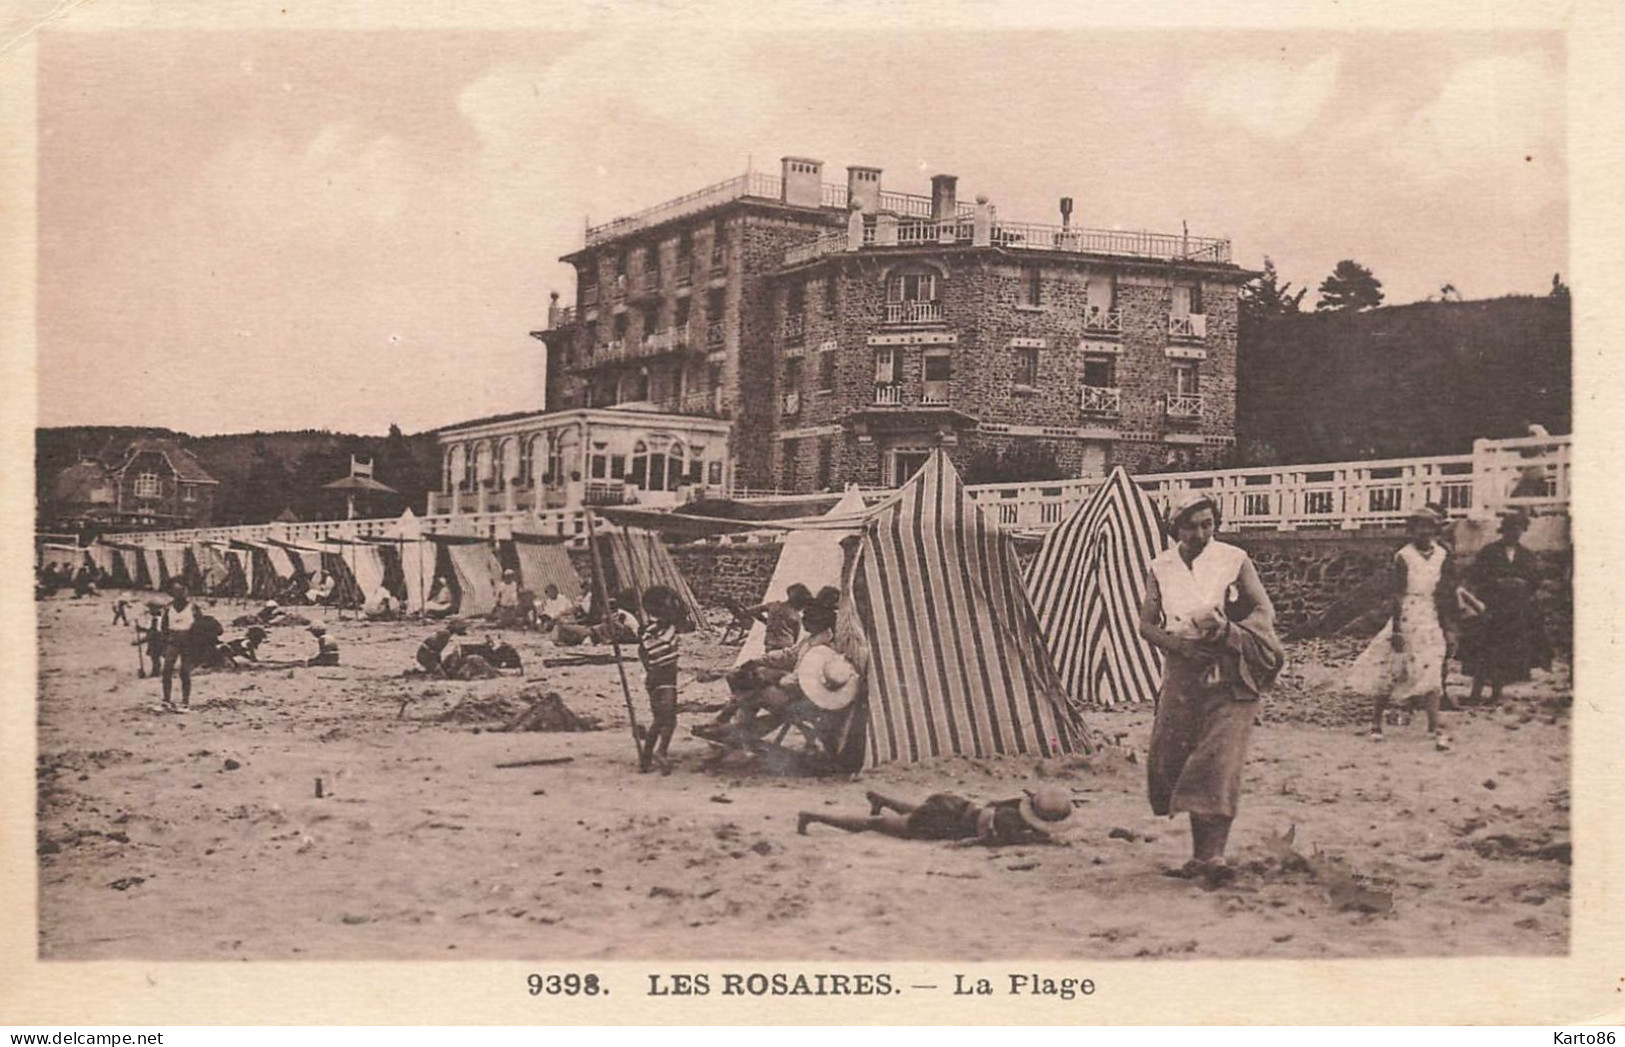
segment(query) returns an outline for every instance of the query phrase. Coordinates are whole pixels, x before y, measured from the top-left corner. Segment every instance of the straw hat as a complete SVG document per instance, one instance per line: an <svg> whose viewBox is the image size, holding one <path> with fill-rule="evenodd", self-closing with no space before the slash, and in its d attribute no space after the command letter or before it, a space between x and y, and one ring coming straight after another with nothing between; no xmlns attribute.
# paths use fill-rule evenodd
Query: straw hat
<svg viewBox="0 0 1625 1047"><path fill-rule="evenodd" d="M272 599L270 600L266 600L263 605L263 610L277 610L280 606L276 600Z"/></svg>
<svg viewBox="0 0 1625 1047"><path fill-rule="evenodd" d="M796 668L796 678L803 695L821 709L832 711L844 709L852 703L856 696L861 683L856 669L849 660L827 645L819 645L810 648L803 654Z"/></svg>
<svg viewBox="0 0 1625 1047"><path fill-rule="evenodd" d="M1035 790L1026 790L1020 802L1019 811L1022 818L1031 828L1052 836L1066 832L1075 826L1071 796L1068 790L1058 785L1044 785Z"/></svg>

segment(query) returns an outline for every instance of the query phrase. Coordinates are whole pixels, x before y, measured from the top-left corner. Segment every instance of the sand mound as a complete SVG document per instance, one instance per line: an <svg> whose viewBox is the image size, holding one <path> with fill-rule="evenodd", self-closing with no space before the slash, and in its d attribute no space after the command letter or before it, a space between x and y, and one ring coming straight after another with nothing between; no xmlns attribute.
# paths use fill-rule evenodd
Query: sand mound
<svg viewBox="0 0 1625 1047"><path fill-rule="evenodd" d="M597 718L578 715L567 707L557 692L538 693L534 690L526 690L519 697L529 705L503 727L507 731L537 731L560 732L592 731L601 730L602 726Z"/></svg>

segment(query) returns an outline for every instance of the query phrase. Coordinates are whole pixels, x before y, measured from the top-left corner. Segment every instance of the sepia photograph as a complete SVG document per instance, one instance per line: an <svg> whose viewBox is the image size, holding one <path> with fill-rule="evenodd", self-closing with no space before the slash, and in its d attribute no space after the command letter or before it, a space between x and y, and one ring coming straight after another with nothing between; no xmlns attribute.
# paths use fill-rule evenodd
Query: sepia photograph
<svg viewBox="0 0 1625 1047"><path fill-rule="evenodd" d="M1093 963L1136 960L1149 980L1183 979L1195 961L1566 960L1581 929L1571 868L1589 844L1570 814L1575 772L1574 309L1593 294L1573 265L1570 35L1561 21L1160 27L833 15L823 27L662 16L458 25L149 19L116 3L28 24L34 168L33 441L7 453L32 484L33 694L6 689L32 723L33 792L3 799L31 833L33 963L226 964L499 961L538 965L529 992L639 995L1009 997L1093 994Z"/></svg>

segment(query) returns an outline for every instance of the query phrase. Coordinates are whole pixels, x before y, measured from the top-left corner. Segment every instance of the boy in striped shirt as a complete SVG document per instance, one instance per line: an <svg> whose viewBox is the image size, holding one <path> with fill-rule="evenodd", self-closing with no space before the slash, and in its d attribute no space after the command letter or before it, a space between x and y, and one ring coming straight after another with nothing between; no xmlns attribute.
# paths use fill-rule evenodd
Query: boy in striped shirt
<svg viewBox="0 0 1625 1047"><path fill-rule="evenodd" d="M652 722L646 731L639 727L640 757L640 773L646 773L657 758L662 775L671 773L666 751L677 726L677 683L679 648L677 625L682 615L682 608L676 593L667 586L656 585L649 588L643 596L643 608L648 620L640 628L638 639L639 656L645 667Z"/></svg>

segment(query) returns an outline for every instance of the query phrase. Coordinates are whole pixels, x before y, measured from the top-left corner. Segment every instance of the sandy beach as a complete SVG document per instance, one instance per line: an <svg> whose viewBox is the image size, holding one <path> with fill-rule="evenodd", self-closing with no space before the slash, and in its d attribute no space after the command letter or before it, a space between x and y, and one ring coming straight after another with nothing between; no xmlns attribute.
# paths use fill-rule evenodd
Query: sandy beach
<svg viewBox="0 0 1625 1047"><path fill-rule="evenodd" d="M1367 704L1333 686L1360 646L1351 641L1290 644L1288 677L1264 700L1230 852L1241 877L1217 891L1160 874L1189 856L1185 822L1154 818L1145 802L1143 761L1151 706L1091 714L1088 721L1124 747L1070 760L958 759L886 767L857 779L778 779L745 762L703 769L713 749L687 732L724 698L725 683L694 678L731 662L735 649L684 638L681 719L671 776L637 774L616 667L543 668L542 659L562 652L535 634L504 633L526 659L526 677L453 683L403 675L429 626L324 619L342 646L342 667L199 675L189 717L158 712L159 681L138 678L129 628L110 625L112 594L84 601L58 596L39 604L38 830L42 959L285 960L596 958L879 959L1358 957L1566 954L1570 932L1568 670L1509 688L1504 706L1449 713L1455 751L1435 753L1419 718L1378 745L1356 735ZM1065 846L967 848L795 827L798 809L864 813L866 788L912 800L940 790L997 800L1041 779L1071 788L1081 823ZM499 718L444 717L462 701L519 708L522 692L557 691L574 712L599 719L602 730L574 733L501 733ZM278 628L261 655L302 658L315 646L302 630ZM224 622L248 608L240 601L205 601ZM497 764L562 756L567 763L509 769ZM640 717L647 714L636 664L628 665Z"/></svg>

